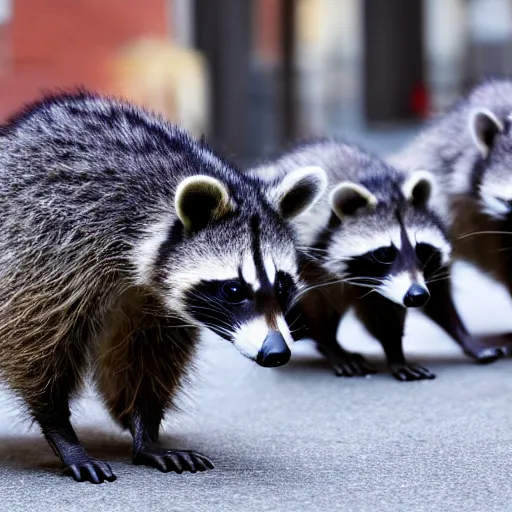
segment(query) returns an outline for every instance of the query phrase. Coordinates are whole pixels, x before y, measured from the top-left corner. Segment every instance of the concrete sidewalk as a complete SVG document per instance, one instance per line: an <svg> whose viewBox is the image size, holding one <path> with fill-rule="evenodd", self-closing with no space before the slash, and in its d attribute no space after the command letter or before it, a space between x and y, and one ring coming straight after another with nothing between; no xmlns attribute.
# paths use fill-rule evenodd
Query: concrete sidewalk
<svg viewBox="0 0 512 512"><path fill-rule="evenodd" d="M233 348L219 340L207 340L199 363L200 377L190 398L183 399L185 414L170 422L168 444L202 451L213 459L217 468L204 474L164 474L152 469L129 465L130 440L113 426L102 407L91 397L81 400L73 417L81 438L92 454L112 462L118 481L96 486L61 476L57 460L37 430L28 430L16 406L3 391L0 424L0 511L133 511L256 512L363 511L512 511L512 360L502 361L490 366L476 366L464 358L452 341L420 315L413 315L407 327L406 349L438 375L436 381L400 384L384 372L370 378L337 379L306 342L297 344L293 360L286 368L262 369L243 359ZM512 308L503 290L491 286L467 269L459 269L457 292L464 312L472 328L512 328ZM368 353L382 366L380 346L370 340L352 318L347 318L339 331L347 346Z"/></svg>

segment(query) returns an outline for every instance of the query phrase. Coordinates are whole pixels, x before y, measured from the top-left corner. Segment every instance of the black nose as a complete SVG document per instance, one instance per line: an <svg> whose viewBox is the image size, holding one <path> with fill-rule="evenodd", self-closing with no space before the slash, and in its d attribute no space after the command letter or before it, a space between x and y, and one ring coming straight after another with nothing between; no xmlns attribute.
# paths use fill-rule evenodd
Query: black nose
<svg viewBox="0 0 512 512"><path fill-rule="evenodd" d="M409 289L403 299L404 306L409 307L421 307L425 305L428 301L430 297L428 290L422 286L418 284L413 284Z"/></svg>
<svg viewBox="0 0 512 512"><path fill-rule="evenodd" d="M259 365L265 367L276 367L284 365L290 360L291 352L282 335L277 331L271 331L267 336L259 352L256 360Z"/></svg>

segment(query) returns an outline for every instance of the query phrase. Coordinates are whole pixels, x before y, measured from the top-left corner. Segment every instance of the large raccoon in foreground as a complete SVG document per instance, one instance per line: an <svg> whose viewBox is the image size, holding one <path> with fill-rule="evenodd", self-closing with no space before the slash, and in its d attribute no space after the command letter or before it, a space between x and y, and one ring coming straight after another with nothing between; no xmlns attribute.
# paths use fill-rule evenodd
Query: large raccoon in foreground
<svg viewBox="0 0 512 512"><path fill-rule="evenodd" d="M302 144L279 158L247 171L267 183L271 198L273 186L279 191L280 182L299 166L318 165L326 171L329 185L321 200L292 221L303 256L302 275L309 286L301 294L298 310L302 315L306 329L295 337L306 335L315 340L321 352L329 359L338 375L364 375L375 371L359 354L353 354L341 348L335 339L339 321L349 307L353 307L369 332L382 343L392 374L399 380L433 379L433 374L423 367L406 362L402 347L406 307L420 307L458 342L467 354L477 359L492 360L496 355L483 350L463 325L452 300L450 280L450 245L435 210L431 207L436 193L434 176L426 171L418 171L408 176L373 156L340 140L326 139ZM289 316L292 329L295 317Z"/></svg>
<svg viewBox="0 0 512 512"><path fill-rule="evenodd" d="M92 367L97 387L114 419L133 435L133 462L168 471L201 471L214 466L199 453L166 449L157 440L163 414L171 405L196 349L200 328L210 329L233 344L241 353L265 367L280 366L289 361L292 338L283 317L298 283L298 266L294 238L285 220L306 210L326 186L325 176L320 169L300 169L292 173L269 202L250 178L241 174L203 145L195 142L179 128L130 105L84 93L47 98L31 106L0 128L0 373L7 382L23 399L68 473L76 479L97 483L115 478L108 464L91 458L81 446L70 422L69 400L78 392L87 368Z"/></svg>
<svg viewBox="0 0 512 512"><path fill-rule="evenodd" d="M446 228L450 231L455 258L468 260L505 285L512 295L512 80L492 80L476 87L450 110L432 121L405 149L387 159L393 164L408 171L427 168L436 174L437 179L441 184L437 208L442 212ZM509 353L512 347L510 340L491 337L496 345L499 341L503 345L494 349Z"/></svg>

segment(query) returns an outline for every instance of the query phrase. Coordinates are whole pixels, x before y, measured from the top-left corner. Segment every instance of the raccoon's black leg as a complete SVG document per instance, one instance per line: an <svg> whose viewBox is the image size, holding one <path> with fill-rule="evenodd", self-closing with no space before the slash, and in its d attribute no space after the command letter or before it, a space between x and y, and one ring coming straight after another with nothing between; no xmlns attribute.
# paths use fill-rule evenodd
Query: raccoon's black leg
<svg viewBox="0 0 512 512"><path fill-rule="evenodd" d="M44 435L54 452L62 461L64 468L64 473L71 476L78 482L87 481L98 484L107 481L113 482L116 478L108 463L90 457L81 445L71 424L69 418L70 413L67 404L48 404L48 407L44 413L33 414L41 427Z"/></svg>
<svg viewBox="0 0 512 512"><path fill-rule="evenodd" d="M329 362L338 377L364 376L376 373L376 369L360 354L350 352L341 347L336 338L340 317L344 314L333 307L319 292L307 298L301 303L299 310L303 320L301 334L314 340L319 351Z"/></svg>
<svg viewBox="0 0 512 512"><path fill-rule="evenodd" d="M429 301L424 308L425 313L451 336L453 337L467 355L473 358L480 363L490 363L506 355L507 351L506 346L492 346L483 339L481 340L469 334L459 314L453 301L450 280L447 279L427 284L431 297Z"/></svg>
<svg viewBox="0 0 512 512"><path fill-rule="evenodd" d="M133 438L133 464L138 465L144 465L156 468L163 472L173 471L177 473L188 471L193 473L209 469L213 469L214 465L207 457L194 451L168 449L161 446L158 440L158 433L162 417L163 409L159 408L154 401L147 406L139 407L131 413L131 423L130 428ZM150 402L152 397L148 397Z"/></svg>
<svg viewBox="0 0 512 512"><path fill-rule="evenodd" d="M512 356L512 332L507 333L504 333L480 336L477 337L478 341L488 348L498 348L507 356ZM510 251L507 251L501 254L507 254L506 263L506 267L508 271L505 275L505 285L506 285L510 295L512 298L512 259L510 255ZM507 249L507 244L504 244L504 249Z"/></svg>
<svg viewBox="0 0 512 512"><path fill-rule="evenodd" d="M382 345L392 374L397 380L406 381L432 379L436 376L425 367L407 362L403 352L403 337L406 314L406 309L377 294L370 294L358 301L355 307L356 313L367 329Z"/></svg>
<svg viewBox="0 0 512 512"><path fill-rule="evenodd" d="M196 335L195 331L173 327L173 320L164 318L163 313L161 318L153 320L152 325L135 330L130 339L120 344L118 339L112 339L109 346L104 348L100 357L98 376L98 386L113 417L125 428L130 430L133 438L133 451L132 456L134 464L154 467L163 472L202 471L213 468L212 462L203 455L193 451L169 449L162 446L159 441L159 430L165 410L171 406L183 375L195 350Z"/></svg>
<svg viewBox="0 0 512 512"><path fill-rule="evenodd" d="M38 398L37 402L32 402L31 407L34 418L40 424L43 434L55 453L62 461L65 474L71 475L78 482L88 481L96 484L108 481L115 481L116 477L107 463L90 457L80 443L70 421L70 414L68 398L70 391L70 379L63 377L55 382L51 389Z"/></svg>

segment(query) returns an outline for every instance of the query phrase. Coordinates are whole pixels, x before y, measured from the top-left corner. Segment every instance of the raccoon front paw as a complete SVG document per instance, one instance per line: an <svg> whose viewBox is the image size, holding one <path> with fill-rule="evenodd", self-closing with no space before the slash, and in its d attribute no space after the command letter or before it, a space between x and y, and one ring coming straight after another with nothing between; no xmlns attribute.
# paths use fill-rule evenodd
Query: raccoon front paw
<svg viewBox="0 0 512 512"><path fill-rule="evenodd" d="M64 465L64 474L72 476L77 482L83 482L87 481L95 484L99 484L106 481L111 482L115 481L116 477L108 464L102 461L88 457L85 457Z"/></svg>
<svg viewBox="0 0 512 512"><path fill-rule="evenodd" d="M369 363L361 354L348 352L344 350L331 350L321 347L319 347L320 352L324 355L334 370L336 376L341 377L345 377L364 376L377 373L377 371L374 366Z"/></svg>
<svg viewBox="0 0 512 512"><path fill-rule="evenodd" d="M175 472L180 474L186 471L193 473L205 471L214 468L213 463L208 458L201 454L193 451L177 450L170 450L155 446L143 448L133 455L133 463L136 465L143 465L155 468L163 472Z"/></svg>
<svg viewBox="0 0 512 512"><path fill-rule="evenodd" d="M353 352L350 357L342 359L338 357L336 361L330 359L330 361L335 373L339 377L345 377L364 376L377 373L376 368L371 364L361 355Z"/></svg>
<svg viewBox="0 0 512 512"><path fill-rule="evenodd" d="M428 369L419 365L412 364L406 363L397 363L395 364L391 364L390 367L391 372L394 378L400 381L409 381L430 380L436 378L435 374L431 373Z"/></svg>

